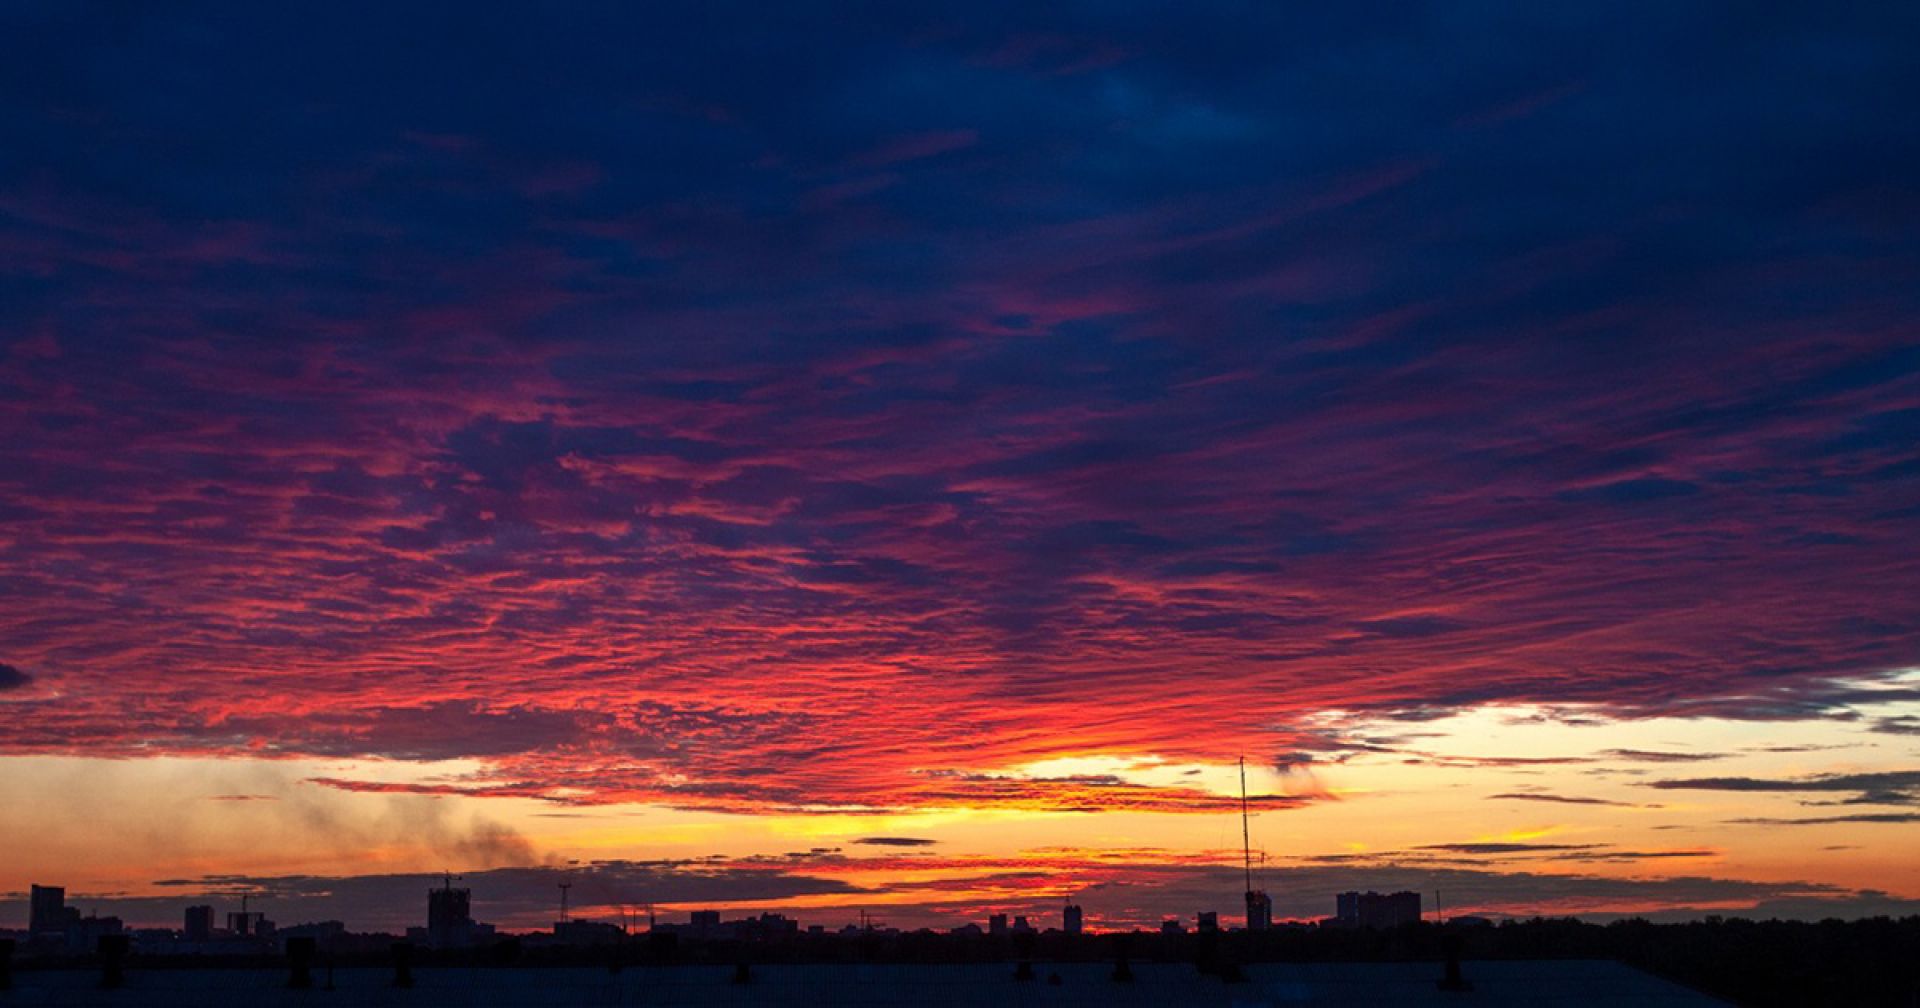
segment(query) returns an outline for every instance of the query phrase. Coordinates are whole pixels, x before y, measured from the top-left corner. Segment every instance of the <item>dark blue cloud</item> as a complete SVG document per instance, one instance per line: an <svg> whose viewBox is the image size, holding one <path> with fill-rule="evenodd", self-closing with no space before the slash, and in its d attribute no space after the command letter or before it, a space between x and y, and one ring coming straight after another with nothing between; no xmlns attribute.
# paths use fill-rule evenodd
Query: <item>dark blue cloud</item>
<svg viewBox="0 0 1920 1008"><path fill-rule="evenodd" d="M1585 701L1621 714L1840 717L1884 697L1843 682L1920 662L1916 407L1920 142L1907 107L1920 71L1905 49L1920 16L1894 4L1727 14L1651 3L1580 10L1554 5L1076 7L1012 4L487 8L452 6L13 7L1 14L0 253L0 640L10 658L84 688L9 744L226 744L229 715L266 734L283 696L311 693L310 750L524 756L522 779L559 779L570 733L617 724L625 700L691 689L752 703L771 722L801 706L861 755L772 747L787 792L911 802L911 768L1035 756L1039 732L1173 755L1221 730L1283 727L1309 704L1428 717L1471 703ZM925 701L889 721L864 713L874 691ZM702 765L673 751L638 776ZM1211 685L1178 690L1172 668Z"/></svg>

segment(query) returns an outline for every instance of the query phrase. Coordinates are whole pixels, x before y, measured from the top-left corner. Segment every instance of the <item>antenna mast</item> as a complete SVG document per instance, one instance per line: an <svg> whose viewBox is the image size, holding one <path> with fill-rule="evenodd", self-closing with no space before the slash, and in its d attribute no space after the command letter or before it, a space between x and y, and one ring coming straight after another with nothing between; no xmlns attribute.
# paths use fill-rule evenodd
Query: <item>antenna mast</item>
<svg viewBox="0 0 1920 1008"><path fill-rule="evenodd" d="M1252 892L1249 817L1244 756L1239 758L1239 772L1242 812L1243 840L1243 856L1246 890Z"/></svg>

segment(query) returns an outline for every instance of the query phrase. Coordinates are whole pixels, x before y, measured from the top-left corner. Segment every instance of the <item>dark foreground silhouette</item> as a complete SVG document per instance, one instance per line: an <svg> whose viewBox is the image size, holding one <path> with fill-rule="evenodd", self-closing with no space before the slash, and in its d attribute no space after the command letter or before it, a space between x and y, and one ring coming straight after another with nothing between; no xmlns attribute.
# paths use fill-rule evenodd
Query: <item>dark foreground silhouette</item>
<svg viewBox="0 0 1920 1008"><path fill-rule="evenodd" d="M758 966L804 963L1008 963L1013 975L1048 976L1048 963L1099 963L1118 980L1134 966L1179 963L1232 984L1244 966L1266 963L1432 963L1437 983L1452 975L1471 985L1475 962L1614 959L1668 980L1754 1008L1909 1008L1920 1003L1920 917L1811 922L1711 918L1690 924L1656 924L1634 919L1599 926L1572 919L1539 919L1491 924L1411 924L1385 930L1282 926L1266 932L955 935L930 931L806 934L765 941L695 941L671 933L637 934L594 946L534 945L512 937L466 950L432 950L372 935L343 935L336 941L295 940L279 956L146 956L123 943L84 955L9 955L0 975L44 969L96 968L108 978L133 970L288 967L301 986L331 969L385 969L402 985L413 970L454 966L497 969L598 966L612 971L669 966L726 966L747 977Z"/></svg>

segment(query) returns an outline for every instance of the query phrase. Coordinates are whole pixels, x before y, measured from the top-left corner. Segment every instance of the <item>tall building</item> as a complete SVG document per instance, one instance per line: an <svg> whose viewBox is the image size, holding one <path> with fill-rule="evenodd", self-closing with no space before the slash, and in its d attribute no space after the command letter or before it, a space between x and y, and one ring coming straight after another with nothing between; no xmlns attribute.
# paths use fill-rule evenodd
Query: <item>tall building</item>
<svg viewBox="0 0 1920 1008"><path fill-rule="evenodd" d="M1008 934L1008 917L1005 913L990 914L989 923L989 934L995 936L1002 936Z"/></svg>
<svg viewBox="0 0 1920 1008"><path fill-rule="evenodd" d="M1390 894L1386 899L1384 911L1387 921L1386 926L1395 926L1405 923L1417 923L1423 919L1422 897L1417 891L1401 891Z"/></svg>
<svg viewBox="0 0 1920 1008"><path fill-rule="evenodd" d="M1078 905L1069 903L1065 907L1063 913L1063 931L1068 934L1075 935L1083 934L1084 928L1083 909Z"/></svg>
<svg viewBox="0 0 1920 1008"><path fill-rule="evenodd" d="M189 942L203 943L211 940L214 920L214 911L211 905L197 905L185 907L183 934L184 939Z"/></svg>
<svg viewBox="0 0 1920 1008"><path fill-rule="evenodd" d="M1219 932L1218 912L1213 911L1201 911L1196 914L1196 930L1203 932Z"/></svg>
<svg viewBox="0 0 1920 1008"><path fill-rule="evenodd" d="M1365 892L1350 891L1336 895L1336 922L1343 926L1385 929L1422 920L1422 906L1420 894L1412 891L1401 891L1386 895L1371 891Z"/></svg>
<svg viewBox="0 0 1920 1008"><path fill-rule="evenodd" d="M66 937L82 920L80 908L67 906L64 901L65 893L64 887L32 885L30 892L29 937Z"/></svg>
<svg viewBox="0 0 1920 1008"><path fill-rule="evenodd" d="M29 930L32 935L51 933L64 933L70 919L64 901L64 887L43 885L31 885Z"/></svg>
<svg viewBox="0 0 1920 1008"><path fill-rule="evenodd" d="M430 930L450 927L471 923L470 902L470 890L449 887L429 891L428 926Z"/></svg>
<svg viewBox="0 0 1920 1008"><path fill-rule="evenodd" d="M443 888L429 890L427 934L428 941L437 948L458 947L471 944L475 934L476 924L471 915L471 890L463 888L454 888L451 884L453 878L449 875Z"/></svg>
<svg viewBox="0 0 1920 1008"><path fill-rule="evenodd" d="M1245 894L1246 910L1246 926L1248 931L1257 931L1269 929L1272 925L1272 900L1264 890L1249 889Z"/></svg>

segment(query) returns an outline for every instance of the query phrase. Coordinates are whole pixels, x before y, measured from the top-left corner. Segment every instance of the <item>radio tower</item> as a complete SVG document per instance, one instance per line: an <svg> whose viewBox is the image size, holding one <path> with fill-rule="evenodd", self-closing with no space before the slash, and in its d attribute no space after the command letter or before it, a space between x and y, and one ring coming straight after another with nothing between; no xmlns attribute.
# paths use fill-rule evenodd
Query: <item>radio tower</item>
<svg viewBox="0 0 1920 1008"><path fill-rule="evenodd" d="M1265 892L1254 887L1251 868L1252 862L1250 841L1249 808L1246 785L1244 756L1239 761L1239 773L1241 796L1243 836L1243 862L1245 885L1246 927L1250 932L1269 929L1272 921L1272 901Z"/></svg>
<svg viewBox="0 0 1920 1008"><path fill-rule="evenodd" d="M569 912L569 903L568 899L569 891L572 886L572 882L562 882L557 885L560 892L561 901L561 921L564 923L570 921Z"/></svg>
<svg viewBox="0 0 1920 1008"><path fill-rule="evenodd" d="M1244 756L1238 761L1242 811L1243 841L1243 858L1245 877L1245 889L1251 895L1253 888L1251 871L1249 812L1245 773Z"/></svg>

